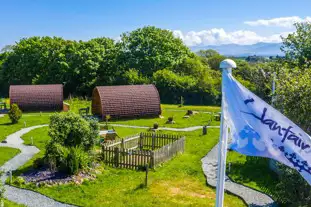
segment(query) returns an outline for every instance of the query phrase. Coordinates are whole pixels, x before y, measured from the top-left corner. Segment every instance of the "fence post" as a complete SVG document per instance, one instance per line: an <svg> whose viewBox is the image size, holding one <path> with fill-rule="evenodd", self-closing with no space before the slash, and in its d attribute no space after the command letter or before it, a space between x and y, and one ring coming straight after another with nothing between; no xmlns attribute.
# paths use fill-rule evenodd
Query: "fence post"
<svg viewBox="0 0 311 207"><path fill-rule="evenodd" d="M143 146L143 133L140 133L139 146L140 150L142 150Z"/></svg>
<svg viewBox="0 0 311 207"><path fill-rule="evenodd" d="M155 134L153 132L152 137L152 150L154 150L155 146Z"/></svg>
<svg viewBox="0 0 311 207"><path fill-rule="evenodd" d="M145 181L145 187L149 186L148 185L148 173L149 169L148 168L148 164L146 164L145 167L146 172Z"/></svg>
<svg viewBox="0 0 311 207"><path fill-rule="evenodd" d="M119 149L117 146L114 150L115 158L114 156L115 167L118 167L119 165Z"/></svg>
<svg viewBox="0 0 311 207"><path fill-rule="evenodd" d="M124 139L122 137L121 142L121 149L124 149L125 148L124 143Z"/></svg>

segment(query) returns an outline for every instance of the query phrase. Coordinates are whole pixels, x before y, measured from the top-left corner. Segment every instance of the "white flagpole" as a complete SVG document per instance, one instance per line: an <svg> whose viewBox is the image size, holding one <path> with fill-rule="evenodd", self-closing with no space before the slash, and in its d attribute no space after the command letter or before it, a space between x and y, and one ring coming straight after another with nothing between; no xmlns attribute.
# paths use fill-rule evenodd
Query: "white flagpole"
<svg viewBox="0 0 311 207"><path fill-rule="evenodd" d="M227 143L228 141L228 128L224 111L225 106L224 93L224 87L226 87L224 82L224 78L222 78L222 91L221 112L221 120L220 133L220 137L218 149L218 169L217 176L216 197L216 207L223 207L224 199L225 174L226 168ZM232 68L236 68L236 64L233 60L227 59L220 63L220 68L222 71L222 77L232 72Z"/></svg>

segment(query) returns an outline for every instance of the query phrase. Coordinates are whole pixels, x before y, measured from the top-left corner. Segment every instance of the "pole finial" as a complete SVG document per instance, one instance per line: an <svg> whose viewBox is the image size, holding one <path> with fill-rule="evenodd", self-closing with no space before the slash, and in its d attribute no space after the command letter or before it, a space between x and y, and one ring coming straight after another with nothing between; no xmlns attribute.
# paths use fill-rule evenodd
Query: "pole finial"
<svg viewBox="0 0 311 207"><path fill-rule="evenodd" d="M220 64L220 69L230 69L235 68L237 67L235 62L232 60L230 59L227 59L223 60Z"/></svg>

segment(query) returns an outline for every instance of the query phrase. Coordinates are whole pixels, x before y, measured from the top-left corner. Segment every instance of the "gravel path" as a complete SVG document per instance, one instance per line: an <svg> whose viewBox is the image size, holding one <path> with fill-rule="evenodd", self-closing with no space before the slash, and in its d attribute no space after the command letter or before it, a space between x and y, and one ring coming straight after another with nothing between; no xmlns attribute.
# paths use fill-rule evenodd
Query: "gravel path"
<svg viewBox="0 0 311 207"><path fill-rule="evenodd" d="M0 167L0 171L6 172L1 176L1 182L5 183L5 181L8 177L8 172L11 170L15 170L22 166L36 154L40 151L39 149L34 146L28 146L23 144L24 141L20 137L34 129L49 125L40 125L36 126L25 128L10 135L4 140L8 143L0 143L0 147L10 147L20 149L22 152L10 160ZM66 207L71 205L64 204L56 201L41 194L28 190L21 189L17 188L7 185L5 185L5 190L6 190L4 195L7 199L20 204L31 207Z"/></svg>
<svg viewBox="0 0 311 207"><path fill-rule="evenodd" d="M198 130L198 129L202 129L204 127L202 126L193 126L195 127L181 128L177 128L161 127L157 128L160 130L175 131L186 132ZM148 129L151 127L141 126L135 126L119 124L110 124L111 126L122 127L130 128L143 129ZM207 128L220 128L220 126L207 126Z"/></svg>
<svg viewBox="0 0 311 207"><path fill-rule="evenodd" d="M247 187L233 182L226 175L225 188L226 190L240 197L251 207L277 207L276 203L272 200L272 198L265 194ZM217 169L218 147L218 143L205 157L201 159L202 165L203 170L208 184L214 187L216 187L217 177Z"/></svg>

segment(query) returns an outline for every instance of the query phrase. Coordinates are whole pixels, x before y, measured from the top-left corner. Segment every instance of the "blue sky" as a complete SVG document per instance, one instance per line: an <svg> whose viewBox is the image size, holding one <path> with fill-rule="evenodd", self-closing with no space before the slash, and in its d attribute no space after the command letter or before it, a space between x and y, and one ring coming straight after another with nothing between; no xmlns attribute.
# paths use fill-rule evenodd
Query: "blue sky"
<svg viewBox="0 0 311 207"><path fill-rule="evenodd" d="M201 45L234 43L238 44L252 44L258 42L278 42L280 34L284 35L295 30L290 26L293 22L311 20L310 16L311 0L262 0L258 1L244 0L124 0L19 0L0 0L0 48L8 44L13 44L21 38L33 36L60 36L67 39L86 40L101 36L116 38L123 32L132 30L147 25L152 25L171 30L189 46Z"/></svg>

